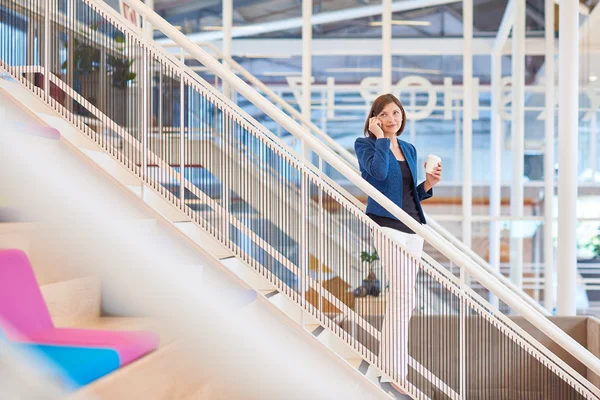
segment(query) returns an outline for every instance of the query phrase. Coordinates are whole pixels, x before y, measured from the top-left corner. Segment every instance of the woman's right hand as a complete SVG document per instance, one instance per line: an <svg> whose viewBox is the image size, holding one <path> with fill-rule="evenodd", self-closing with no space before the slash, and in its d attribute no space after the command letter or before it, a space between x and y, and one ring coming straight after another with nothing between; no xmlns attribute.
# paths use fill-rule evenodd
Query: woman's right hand
<svg viewBox="0 0 600 400"><path fill-rule="evenodd" d="M369 131L374 134L377 138L383 138L384 136L383 130L381 128L381 121L376 117L372 117L369 121Z"/></svg>

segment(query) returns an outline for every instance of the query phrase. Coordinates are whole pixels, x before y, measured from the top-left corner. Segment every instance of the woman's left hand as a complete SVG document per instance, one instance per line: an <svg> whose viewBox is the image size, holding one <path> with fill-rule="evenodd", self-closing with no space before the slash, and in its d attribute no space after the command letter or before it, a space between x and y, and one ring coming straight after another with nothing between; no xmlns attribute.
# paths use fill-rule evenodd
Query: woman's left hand
<svg viewBox="0 0 600 400"><path fill-rule="evenodd" d="M434 169L433 173L426 173L426 183L428 184L429 188L431 188L441 181L442 177L442 165L443 164L439 163L438 164Z"/></svg>

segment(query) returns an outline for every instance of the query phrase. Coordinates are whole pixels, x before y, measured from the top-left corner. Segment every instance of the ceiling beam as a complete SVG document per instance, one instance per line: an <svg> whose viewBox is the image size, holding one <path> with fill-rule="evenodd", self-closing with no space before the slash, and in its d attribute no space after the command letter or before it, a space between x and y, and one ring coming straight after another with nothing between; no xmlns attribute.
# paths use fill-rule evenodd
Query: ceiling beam
<svg viewBox="0 0 600 400"><path fill-rule="evenodd" d="M586 5L580 2L579 3L579 13L586 16L589 15L590 11L590 8ZM554 3L560 5L560 0L554 0ZM574 0L562 0L563 1L576 1Z"/></svg>
<svg viewBox="0 0 600 400"><path fill-rule="evenodd" d="M494 42L493 49L494 53L498 53L502 50L508 39L511 31L514 24L516 14L515 13L516 8L515 5L515 0L509 0L506 7L505 11Z"/></svg>
<svg viewBox="0 0 600 400"><path fill-rule="evenodd" d="M321 13L312 16L312 25L318 25L355 19L382 14L382 7L379 3L378 5L366 6ZM302 17L288 19L255 24L237 28L233 30L232 37L241 37L257 35L265 33L292 29L301 28L303 24ZM392 3L392 12L399 12L459 2L461 0L405 0ZM223 35L221 31L213 32L195 33L187 36L193 41L210 41L222 39ZM161 39L157 41L162 44L172 43L171 39Z"/></svg>
<svg viewBox="0 0 600 400"><path fill-rule="evenodd" d="M413 55L427 55L431 56L448 55L463 55L463 38L405 38L403 39L392 39L392 54L404 56ZM232 55L262 55L262 57L287 55L302 56L302 46L301 39L270 39L244 39L234 40L232 44ZM347 46L347 39L320 39L313 39L313 55L318 56L381 56L382 40L378 38L368 39L352 39L352 46ZM493 52L494 38L473 38L473 55L488 55ZM526 38L526 55L545 55L544 38ZM511 51L512 40L508 39L505 47L501 50L501 54L510 55ZM600 52L600 44L589 48L590 52L595 53ZM214 42L215 46L220 47L221 42ZM176 48L169 48L173 52L178 52Z"/></svg>

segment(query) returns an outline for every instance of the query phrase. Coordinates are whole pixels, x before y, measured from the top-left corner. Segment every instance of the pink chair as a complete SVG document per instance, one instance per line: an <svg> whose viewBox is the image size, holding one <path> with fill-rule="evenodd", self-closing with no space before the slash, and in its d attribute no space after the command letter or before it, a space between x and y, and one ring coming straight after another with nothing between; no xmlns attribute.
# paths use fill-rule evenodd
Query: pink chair
<svg viewBox="0 0 600 400"><path fill-rule="evenodd" d="M48 309L43 298L27 256L20 250L0 250L0 321L5 320L17 333L12 335L9 330L4 330L8 339L23 343L76 347L113 349L118 353L121 367L132 362L157 348L159 344L159 335L153 332L137 331L116 331L58 328L54 326Z"/></svg>

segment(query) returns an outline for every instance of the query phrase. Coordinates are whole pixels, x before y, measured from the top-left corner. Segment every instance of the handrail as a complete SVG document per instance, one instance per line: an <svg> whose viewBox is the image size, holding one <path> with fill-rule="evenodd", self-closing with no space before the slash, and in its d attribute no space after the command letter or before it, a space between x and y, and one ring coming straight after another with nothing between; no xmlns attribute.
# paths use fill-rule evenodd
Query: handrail
<svg viewBox="0 0 600 400"><path fill-rule="evenodd" d="M309 127L315 134L329 145L358 173L358 163L356 157L327 134L288 103L231 57L224 55L217 46L209 42L196 42L197 45L210 48L219 58L224 60L230 65L241 75L261 90L272 100L304 125ZM490 266L487 262L471 249L444 228L436 221L426 214L428 224L441 236L456 246L474 260L477 264L496 277L516 294L543 315L549 316L551 313L523 291L513 284L510 280ZM164 47L173 47L177 44L168 44Z"/></svg>
<svg viewBox="0 0 600 400"><path fill-rule="evenodd" d="M487 262L461 241L454 236L433 219L427 217L427 225L431 225L430 228L441 237L448 241L463 252L468 254L479 266L483 268L489 273L493 275L509 288L523 300L542 314L549 317L551 313L543 307L534 299L521 290L502 274L498 271L494 270Z"/></svg>
<svg viewBox="0 0 600 400"><path fill-rule="evenodd" d="M449 242L420 224L370 184L359 176L331 150L322 146L320 142L304 129L299 126L294 120L252 88L230 70L225 68L214 58L193 43L183 34L144 4L136 0L123 0L131 7L139 13L155 27L163 32L182 48L201 62L284 128L300 139L314 152L320 156L369 196L429 243L485 286L509 306L516 311L580 361L596 374L600 375L600 360L521 298L510 295L510 288L499 281L490 273L482 269L475 261L468 259Z"/></svg>
<svg viewBox="0 0 600 400"><path fill-rule="evenodd" d="M359 168L358 167L357 159L346 149L310 120L306 118L286 101L279 96L265 84L253 75L232 58L223 54L216 46L209 42L200 42L195 44L208 47L215 52L218 57L222 59L235 68L237 72L266 94L272 100L307 127L332 148L343 158L345 162L355 169Z"/></svg>

